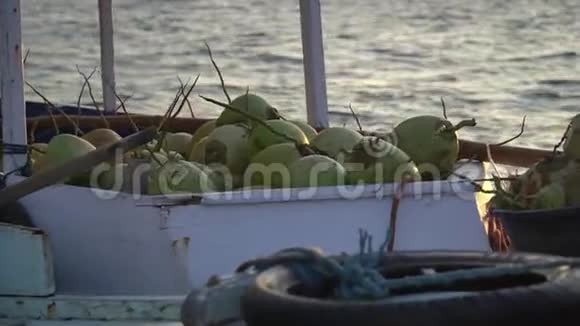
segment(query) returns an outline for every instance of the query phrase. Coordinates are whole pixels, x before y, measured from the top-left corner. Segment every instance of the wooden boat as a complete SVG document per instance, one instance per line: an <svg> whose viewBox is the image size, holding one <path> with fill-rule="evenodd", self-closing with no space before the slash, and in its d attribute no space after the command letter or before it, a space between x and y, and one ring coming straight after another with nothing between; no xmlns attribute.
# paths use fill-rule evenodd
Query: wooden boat
<svg viewBox="0 0 580 326"><path fill-rule="evenodd" d="M122 306L129 295L135 304L146 311L157 311L159 305L168 305L173 308L157 314L157 318L176 318L185 296L195 289L203 289L207 281L216 275L224 276L234 271L241 262L253 257L262 256L288 247L317 246L330 253L353 252L357 230L364 227L377 239L381 239L391 222L391 211L398 184L368 185L357 198L349 199L332 187L322 188L311 198L301 199L298 190L258 190L198 195L151 196L111 192L60 184L47 187L21 199L39 230L23 231L42 234L40 247L49 252L43 266L54 266L54 276L34 270L41 286L33 289L37 295L52 295L48 298L31 298L28 310L22 312L28 319L43 316L47 301L56 303L63 314L53 318L90 318L84 315L67 315L69 307L88 295L110 309ZM440 181L416 183L408 186L397 213L395 251L423 250L494 251L484 218L489 195L481 193L470 183L458 178ZM44 104L29 102L27 106L29 130L35 130L34 139L45 142L53 136L55 120L62 132L72 132L69 119L78 120L80 128L86 131L104 126L103 119L92 109L82 108L80 116L72 114L67 118L55 112L53 118L45 114L47 108ZM494 150L494 155L512 164L535 160L542 152L516 148L506 149L502 147ZM462 166L458 172L473 179L485 179L487 164L479 161L457 163ZM168 130L193 132L205 119L182 118L169 123ZM125 115L106 115L110 126L122 135L132 134ZM462 141L462 157L467 158L482 153L478 143ZM162 116L135 115L131 118L142 128L158 123ZM231 288L239 290L244 281L225 284L226 291L218 291L217 297L231 294ZM5 309L12 309L20 297L3 297ZM512 158L509 150L526 152L529 156ZM78 113L77 107L61 106L61 111L68 113ZM215 318L227 318L228 312L221 311ZM72 204L63 209L63 197ZM11 182L20 182L24 177L14 177ZM116 318L138 318L118 314Z"/></svg>

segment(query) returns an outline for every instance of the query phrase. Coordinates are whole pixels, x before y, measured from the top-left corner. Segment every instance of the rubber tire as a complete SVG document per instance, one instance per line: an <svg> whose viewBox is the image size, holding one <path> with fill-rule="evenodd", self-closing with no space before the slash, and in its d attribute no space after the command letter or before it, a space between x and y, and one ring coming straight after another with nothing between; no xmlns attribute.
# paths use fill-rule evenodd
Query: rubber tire
<svg viewBox="0 0 580 326"><path fill-rule="evenodd" d="M291 285L287 275L290 271L279 266L262 273L258 276L242 298L242 315L248 326L364 326L475 325L487 326L520 325L580 325L580 272L576 269L558 272L558 277L538 284L478 292L470 296L436 299L426 301L396 302L377 301L373 302L334 302L292 295L286 291ZM467 252L402 252L388 255L386 263L387 268L400 268L416 266L489 266L503 263L526 262L548 262L562 257L530 254L491 254Z"/></svg>

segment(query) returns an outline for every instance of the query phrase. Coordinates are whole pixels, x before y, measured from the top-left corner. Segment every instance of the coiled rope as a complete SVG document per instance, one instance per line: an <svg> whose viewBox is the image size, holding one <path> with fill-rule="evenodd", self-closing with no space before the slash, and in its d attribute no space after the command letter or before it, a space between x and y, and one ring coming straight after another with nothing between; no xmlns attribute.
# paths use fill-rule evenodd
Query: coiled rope
<svg viewBox="0 0 580 326"><path fill-rule="evenodd" d="M334 257L324 256L319 250L308 248L291 248L283 250L269 257L249 261L241 265L237 271L241 272L252 267L259 272L277 265L283 265L290 269L305 285L317 283L329 278L339 280L334 292L335 300L378 300L387 298L397 291L419 290L427 287L440 286L449 286L461 281L473 281L501 277L525 275L535 270L561 267L568 268L580 265L580 260L564 258L549 262L508 264L501 266L487 267L450 271L440 273L403 277L405 278L386 279L379 271L384 259L384 252L390 232L387 232L387 238L378 251L372 251L372 237L365 231L359 229L360 235L359 253L351 256Z"/></svg>
<svg viewBox="0 0 580 326"><path fill-rule="evenodd" d="M391 221L386 229L385 239L377 251L373 250L372 237L367 231L359 229L359 249L358 254L349 256L333 257L326 256L319 250L308 248L289 248L281 251L269 257L252 260L242 264L236 271L241 272L251 268L260 272L277 265L283 265L290 269L305 286L315 286L327 279L338 280L337 285L334 290L334 297L338 300L378 300L387 298L397 291L418 291L427 287L440 286L449 286L462 281L474 281L500 277L524 275L529 273L533 270L580 265L580 260L563 258L555 261L536 263L523 263L449 271L431 274L411 276L393 279L387 279L379 272L384 264L384 253L392 251L394 242L398 204L402 196L402 192L405 182L402 182L399 192L395 195L391 209Z"/></svg>

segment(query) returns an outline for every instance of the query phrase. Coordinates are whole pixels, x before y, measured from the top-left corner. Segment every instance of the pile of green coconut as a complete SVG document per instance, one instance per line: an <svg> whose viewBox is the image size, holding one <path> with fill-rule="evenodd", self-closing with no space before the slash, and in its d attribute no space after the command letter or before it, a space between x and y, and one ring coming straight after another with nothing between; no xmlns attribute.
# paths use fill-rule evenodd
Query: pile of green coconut
<svg viewBox="0 0 580 326"><path fill-rule="evenodd" d="M399 123L392 131L385 133L373 133L360 130L333 126L319 131L302 121L287 119L263 97L246 92L227 103L207 99L222 110L217 119L207 121L192 133L160 131L156 140L100 165L90 173L72 177L64 182L73 185L154 195L161 194L218 192L251 188L297 188L348 185L394 183L404 179L413 181L445 179L451 175L459 154L458 130L465 126L475 126L474 120L460 122L455 125L443 117L428 115L412 117ZM60 134L53 137L48 144L34 143L29 162L33 174L122 139L114 130L103 128L93 130L81 136L70 134ZM146 166L145 184L142 189L128 189L120 187L131 173L135 174L135 161Z"/></svg>
<svg viewBox="0 0 580 326"><path fill-rule="evenodd" d="M509 179L507 186L502 186L498 179L496 179L496 193L490 202L490 208L495 209L519 211L526 210L556 209L580 206L580 113L572 119L562 139L563 151L558 151L559 146L555 147L553 154L534 164L524 173Z"/></svg>

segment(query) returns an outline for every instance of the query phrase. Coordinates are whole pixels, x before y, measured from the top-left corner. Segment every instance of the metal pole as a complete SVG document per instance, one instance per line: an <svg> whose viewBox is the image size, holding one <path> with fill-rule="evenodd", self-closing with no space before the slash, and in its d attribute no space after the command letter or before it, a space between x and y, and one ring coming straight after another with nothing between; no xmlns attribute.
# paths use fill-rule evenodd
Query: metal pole
<svg viewBox="0 0 580 326"><path fill-rule="evenodd" d="M328 127L327 99L324 60L320 2L320 0L300 0L300 6L301 26L303 53L305 84L308 123L315 127Z"/></svg>
<svg viewBox="0 0 580 326"><path fill-rule="evenodd" d="M1 86L2 128L3 126L2 141L5 144L27 145L26 111L23 88L23 72L21 34L21 25L20 0L1 0L0 3L0 52ZM4 171L11 171L26 164L27 154L3 154L3 167Z"/></svg>
<svg viewBox="0 0 580 326"><path fill-rule="evenodd" d="M114 93L115 89L114 57L113 34L112 5L111 0L98 0L99 14L100 41L101 57L101 70L102 80L103 100L105 111L112 112L116 110L116 98Z"/></svg>

